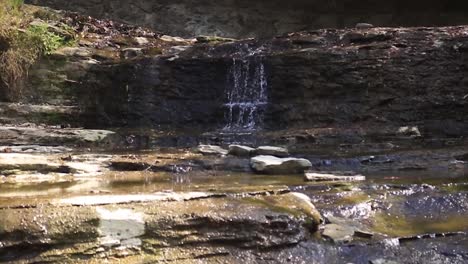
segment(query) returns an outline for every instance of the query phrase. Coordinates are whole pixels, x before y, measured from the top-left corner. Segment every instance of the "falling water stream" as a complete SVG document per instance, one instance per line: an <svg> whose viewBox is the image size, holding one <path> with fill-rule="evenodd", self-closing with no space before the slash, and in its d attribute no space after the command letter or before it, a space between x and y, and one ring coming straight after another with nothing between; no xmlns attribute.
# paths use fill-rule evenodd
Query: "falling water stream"
<svg viewBox="0 0 468 264"><path fill-rule="evenodd" d="M243 59L232 58L232 64L227 77L226 97L227 101L225 104L225 114L226 124L223 130L228 131L249 131L257 129L261 126L264 110L267 104L267 89L268 85L263 62L261 57L250 57Z"/></svg>

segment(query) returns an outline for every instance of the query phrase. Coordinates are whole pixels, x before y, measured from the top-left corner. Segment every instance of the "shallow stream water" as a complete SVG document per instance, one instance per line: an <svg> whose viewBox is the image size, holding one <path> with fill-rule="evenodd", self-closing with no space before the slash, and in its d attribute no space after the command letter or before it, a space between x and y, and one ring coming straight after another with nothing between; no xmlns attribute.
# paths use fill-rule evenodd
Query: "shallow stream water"
<svg viewBox="0 0 468 264"><path fill-rule="evenodd" d="M190 167L192 157L183 149L164 150L163 153L177 160L172 166L173 171L153 171L146 169L125 171L113 169L105 169L97 175L77 177L66 174L55 173L33 182L27 180L5 181L0 185L0 208L25 208L48 204L55 200L83 196L99 198L103 195L147 195L163 192L206 192L230 196L236 196L259 192L292 191L303 193L309 196L327 223L337 223L362 230L366 234L371 234L372 238L357 238L345 243L334 243L325 238L316 237L300 243L300 247L290 250L298 254L297 263L310 259L318 262L312 263L366 263L373 258L375 263L388 263L379 260L409 258L408 262L394 262L398 263L466 263L468 258L468 180L466 169L452 170L378 171L362 172L367 178L362 182L305 182L302 175L258 175L247 172L238 172L226 170L222 168L208 169ZM161 152L145 151L116 154L137 160L143 155L145 160L161 158ZM116 156L115 152L101 153L95 157Z"/></svg>

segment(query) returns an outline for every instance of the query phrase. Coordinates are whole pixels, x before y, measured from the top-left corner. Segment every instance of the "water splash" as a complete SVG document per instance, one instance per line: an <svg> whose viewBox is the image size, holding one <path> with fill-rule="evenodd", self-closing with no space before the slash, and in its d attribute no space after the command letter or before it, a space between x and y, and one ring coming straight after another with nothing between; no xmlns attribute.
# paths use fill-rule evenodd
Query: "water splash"
<svg viewBox="0 0 468 264"><path fill-rule="evenodd" d="M246 130L256 130L261 124L264 110L267 104L267 88L268 84L265 72L265 68L261 57L251 57L246 59L239 59L233 58L231 67L228 74L227 81L226 97L227 103L223 104L226 108L225 113L226 125L223 130L233 131Z"/></svg>

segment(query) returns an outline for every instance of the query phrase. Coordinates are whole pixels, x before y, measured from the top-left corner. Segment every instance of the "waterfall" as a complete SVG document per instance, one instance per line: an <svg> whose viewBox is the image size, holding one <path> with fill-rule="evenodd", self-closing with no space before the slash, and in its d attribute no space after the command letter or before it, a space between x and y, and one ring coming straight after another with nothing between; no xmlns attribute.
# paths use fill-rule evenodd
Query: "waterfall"
<svg viewBox="0 0 468 264"><path fill-rule="evenodd" d="M254 130L260 127L263 117L263 113L267 104L267 80L265 72L265 68L261 57L251 57L246 59L238 59L234 58L227 77L227 81L225 111L226 124L224 130Z"/></svg>

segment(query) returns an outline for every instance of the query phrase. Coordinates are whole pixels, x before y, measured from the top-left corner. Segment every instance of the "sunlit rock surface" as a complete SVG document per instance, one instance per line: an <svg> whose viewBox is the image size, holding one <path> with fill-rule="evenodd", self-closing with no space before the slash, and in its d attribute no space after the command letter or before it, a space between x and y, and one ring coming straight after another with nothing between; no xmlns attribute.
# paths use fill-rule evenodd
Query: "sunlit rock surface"
<svg viewBox="0 0 468 264"><path fill-rule="evenodd" d="M303 172L308 169L312 166L311 162L306 159L292 158L280 158L273 156L262 155L251 158L250 163L253 170L258 173L273 174L298 174Z"/></svg>

